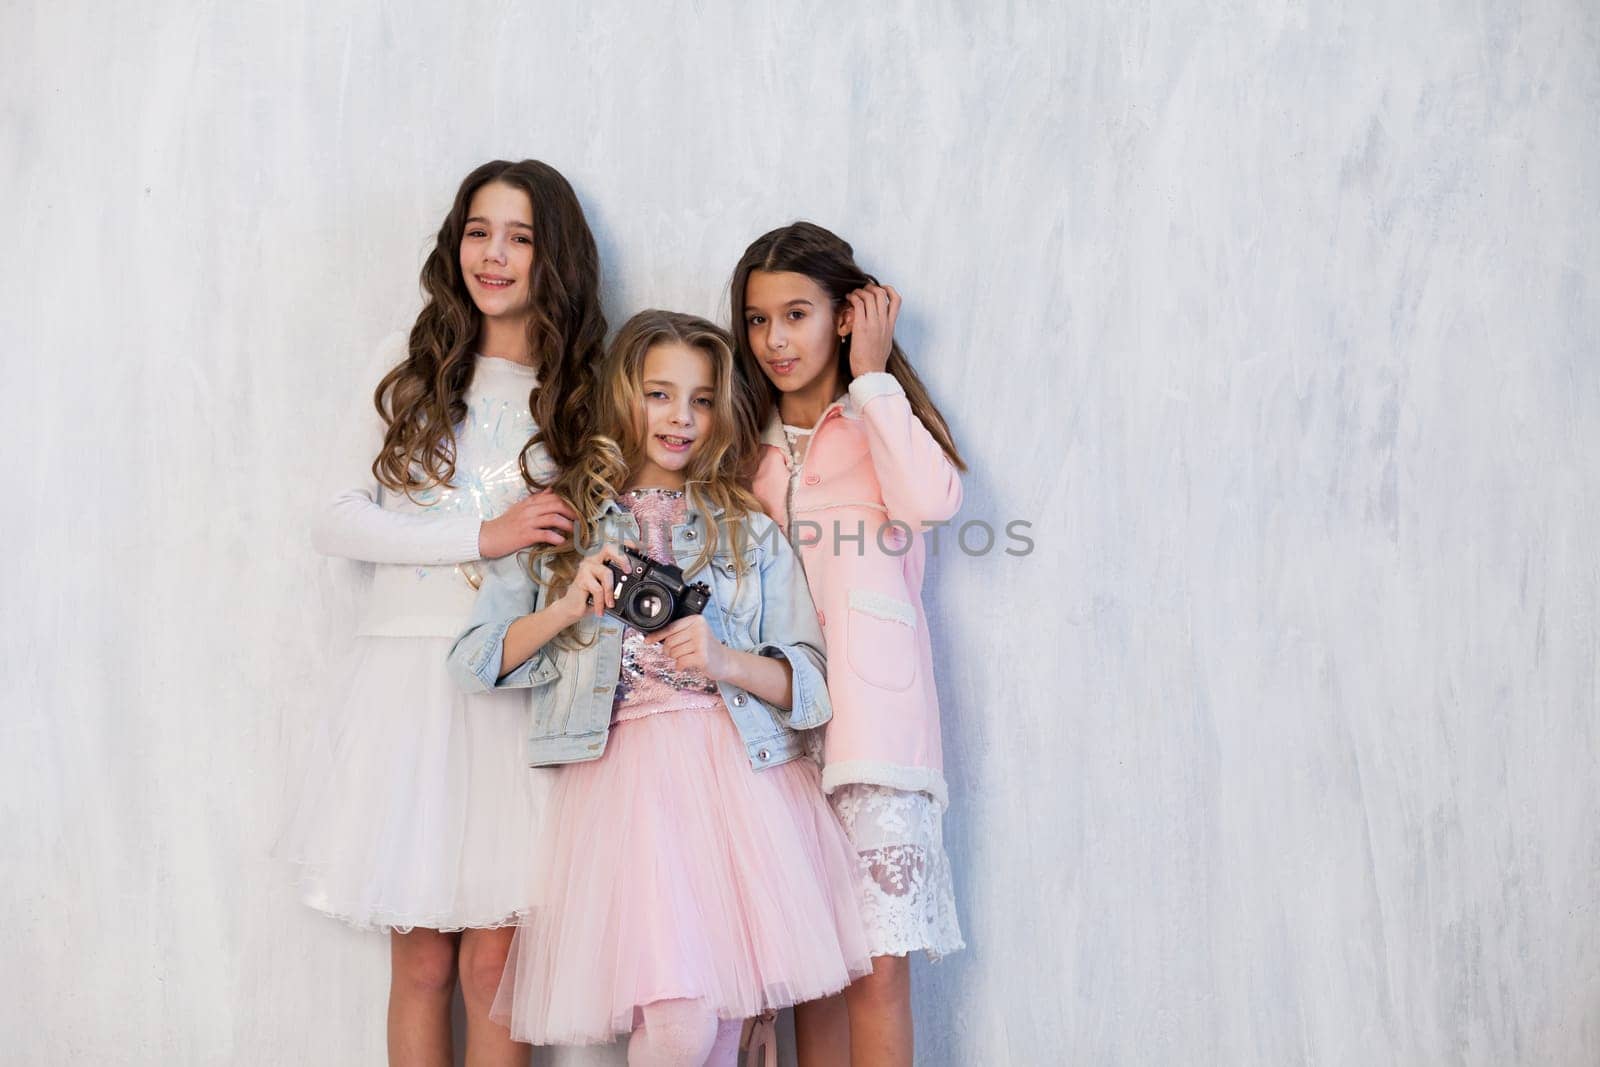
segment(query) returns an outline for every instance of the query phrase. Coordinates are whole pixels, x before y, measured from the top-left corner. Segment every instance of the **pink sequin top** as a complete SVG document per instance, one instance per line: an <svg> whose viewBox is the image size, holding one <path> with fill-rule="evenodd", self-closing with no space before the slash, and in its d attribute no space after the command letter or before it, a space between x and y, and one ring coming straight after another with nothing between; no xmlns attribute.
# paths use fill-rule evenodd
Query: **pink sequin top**
<svg viewBox="0 0 1600 1067"><path fill-rule="evenodd" d="M720 708L722 701L716 685L697 670L676 670L669 656L659 645L646 643L642 632L624 625L621 672L615 695L612 720L615 724L667 711ZM685 520L687 502L683 491L660 489L636 489L624 493L618 502L635 516L640 526L642 552L658 562L675 563L671 549L671 528Z"/></svg>

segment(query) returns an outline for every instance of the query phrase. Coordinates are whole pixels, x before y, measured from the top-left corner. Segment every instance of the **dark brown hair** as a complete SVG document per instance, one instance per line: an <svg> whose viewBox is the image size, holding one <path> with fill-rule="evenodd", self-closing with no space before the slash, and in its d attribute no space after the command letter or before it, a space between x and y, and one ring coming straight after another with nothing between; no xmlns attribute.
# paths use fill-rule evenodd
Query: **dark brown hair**
<svg viewBox="0 0 1600 1067"><path fill-rule="evenodd" d="M777 403L780 392L765 375L761 362L750 346L744 311L748 278L753 271L790 272L806 275L829 294L837 312L851 292L878 281L855 264L851 245L828 230L811 222L799 221L761 235L746 250L734 270L730 285L731 319L737 357L746 375L759 386L761 424L765 425ZM896 340L886 370L900 382L914 413L939 444L953 465L964 472L967 468L957 450L947 424ZM838 358L840 377L846 383L852 380L849 358L849 337L839 343Z"/></svg>
<svg viewBox="0 0 1600 1067"><path fill-rule="evenodd" d="M535 159L513 163L499 160L480 165L463 180L420 274L425 303L410 333L408 357L386 374L375 391L374 402L386 426L384 443L371 468L380 485L401 493L448 483L455 475L454 427L466 416L464 395L471 378L474 346L483 320L467 289L460 268L460 246L472 196L485 185L498 182L524 191L531 199L533 219L533 263L530 277L529 349L539 371L540 383L530 395L530 408L538 429L530 445L543 444L558 467L571 462L586 433L593 388L592 369L601 357L606 326L599 300L599 265L596 245L575 192L559 171ZM525 482L538 488L527 468L527 448L519 460Z"/></svg>

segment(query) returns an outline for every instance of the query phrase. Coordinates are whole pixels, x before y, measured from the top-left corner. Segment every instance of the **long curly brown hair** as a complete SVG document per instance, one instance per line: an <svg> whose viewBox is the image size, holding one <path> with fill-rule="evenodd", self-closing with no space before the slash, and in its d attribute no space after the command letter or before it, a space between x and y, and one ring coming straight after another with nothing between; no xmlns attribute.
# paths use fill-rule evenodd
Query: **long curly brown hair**
<svg viewBox="0 0 1600 1067"><path fill-rule="evenodd" d="M725 532L735 541L734 565L742 578L744 524L738 520L761 509L748 485L759 459L758 396L735 362L732 338L725 330L698 316L652 309L639 312L622 325L601 363L594 426L576 463L559 471L551 486L581 517L573 538L559 546L537 546L529 560L530 573L547 556L552 596L558 596L569 586L585 547L593 548L598 538L598 520L608 502L620 495L645 455L643 367L647 353L656 345L675 343L703 352L711 362L713 382L713 419L686 471L685 493L692 508L708 518L721 509L721 523L708 522L707 536L700 555L686 573L693 574L708 564Z"/></svg>
<svg viewBox="0 0 1600 1067"><path fill-rule="evenodd" d="M470 296L460 270L459 250L472 197L483 186L495 181L525 191L533 206L533 264L530 276L529 349L539 370L540 384L530 393L530 408L538 429L519 461L529 488L540 488L527 465L528 450L542 443L557 466L571 463L587 432L593 393L592 369L602 354L606 325L599 299L599 256L577 195L562 174L541 161L493 161L477 167L463 180L420 274L425 303L410 333L408 357L386 374L375 390L374 403L387 428L383 445L372 465L373 476L387 489L407 493L450 482L455 475L454 428L466 415L464 395L471 378L475 346L483 318Z"/></svg>
<svg viewBox="0 0 1600 1067"><path fill-rule="evenodd" d="M760 360L752 350L744 320L748 277L753 271L792 272L808 276L831 297L837 312L851 292L878 281L856 264L851 245L827 229L810 222L799 221L761 235L747 249L734 269L730 287L732 333L741 367L752 382L759 383L759 417L763 426L777 406L780 392L764 374ZM966 471L947 424L898 343L894 341L886 370L900 382L913 411L958 470ZM836 353L842 382L851 382L849 337L841 340Z"/></svg>

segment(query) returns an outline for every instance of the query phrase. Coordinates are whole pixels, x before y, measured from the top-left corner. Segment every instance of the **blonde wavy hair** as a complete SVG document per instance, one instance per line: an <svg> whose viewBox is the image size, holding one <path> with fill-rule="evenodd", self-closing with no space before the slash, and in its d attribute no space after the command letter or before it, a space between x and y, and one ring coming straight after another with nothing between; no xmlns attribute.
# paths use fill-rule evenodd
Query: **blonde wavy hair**
<svg viewBox="0 0 1600 1067"><path fill-rule="evenodd" d="M550 485L580 516L572 539L560 546L538 546L529 558L530 572L545 559L553 596L560 596L570 584L584 551L599 543L599 520L609 502L620 496L645 457L647 434L644 416L643 366L648 352L660 344L678 344L703 353L711 363L713 382L713 418L686 470L685 490L690 507L708 518L706 537L700 554L685 574L693 574L708 565L725 534L734 541L734 564L741 580L746 570L743 517L761 509L749 486L759 460L758 395L736 361L732 336L702 317L650 308L635 315L621 327L602 360L595 389L594 425L574 463L562 470ZM723 521L708 521L720 508Z"/></svg>

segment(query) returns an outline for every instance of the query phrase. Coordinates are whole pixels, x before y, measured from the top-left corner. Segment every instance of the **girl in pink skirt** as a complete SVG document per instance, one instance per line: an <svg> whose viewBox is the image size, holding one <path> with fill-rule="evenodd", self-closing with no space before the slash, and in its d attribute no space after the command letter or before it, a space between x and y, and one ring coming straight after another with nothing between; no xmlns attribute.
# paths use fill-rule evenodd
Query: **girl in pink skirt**
<svg viewBox="0 0 1600 1067"><path fill-rule="evenodd" d="M871 968L855 896L859 860L827 802L803 736L830 718L819 623L795 554L746 488L758 451L754 392L735 368L731 337L703 318L646 310L622 327L602 366L594 436L552 487L584 520L575 544L537 548L489 566L473 615L449 657L456 680L471 691L525 687L530 691L529 762L560 766L535 853L535 907L517 934L493 1011L518 1038L537 1044L597 1044L629 1031L631 1064L732 1064L743 1019L838 991Z"/></svg>

